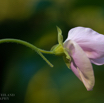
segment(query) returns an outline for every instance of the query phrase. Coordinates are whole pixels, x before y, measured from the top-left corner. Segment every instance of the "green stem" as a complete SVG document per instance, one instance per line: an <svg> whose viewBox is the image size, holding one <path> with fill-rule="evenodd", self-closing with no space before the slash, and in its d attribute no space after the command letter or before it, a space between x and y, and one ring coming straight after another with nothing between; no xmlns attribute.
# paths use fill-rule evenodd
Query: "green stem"
<svg viewBox="0 0 104 103"><path fill-rule="evenodd" d="M42 53L46 53L46 54L55 54L52 51L45 51L45 50L43 50L36 47L37 47L27 42L26 41L20 40L19 39L2 39L0 40L0 43L6 43L6 42L8 43L8 42L18 43L24 45L34 50L52 67L54 66L45 58ZM41 52L43 52L41 53Z"/></svg>

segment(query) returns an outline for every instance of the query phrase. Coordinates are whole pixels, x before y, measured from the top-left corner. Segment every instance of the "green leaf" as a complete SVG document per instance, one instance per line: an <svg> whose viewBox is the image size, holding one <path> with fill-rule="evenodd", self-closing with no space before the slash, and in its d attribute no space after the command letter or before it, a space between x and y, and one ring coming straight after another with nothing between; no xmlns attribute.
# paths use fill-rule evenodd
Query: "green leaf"
<svg viewBox="0 0 104 103"><path fill-rule="evenodd" d="M68 53L67 51L69 51L64 48L64 52L65 56L64 54L63 58L65 62L65 63L70 70L71 58Z"/></svg>
<svg viewBox="0 0 104 103"><path fill-rule="evenodd" d="M58 43L62 45L63 47L63 38L61 29L57 26L58 36Z"/></svg>
<svg viewBox="0 0 104 103"><path fill-rule="evenodd" d="M66 58L66 55L64 55L63 58L66 65L70 70L70 63L71 63L69 59Z"/></svg>
<svg viewBox="0 0 104 103"><path fill-rule="evenodd" d="M64 47L64 52L66 56L66 58L70 61L71 61L71 57L69 55L66 49Z"/></svg>

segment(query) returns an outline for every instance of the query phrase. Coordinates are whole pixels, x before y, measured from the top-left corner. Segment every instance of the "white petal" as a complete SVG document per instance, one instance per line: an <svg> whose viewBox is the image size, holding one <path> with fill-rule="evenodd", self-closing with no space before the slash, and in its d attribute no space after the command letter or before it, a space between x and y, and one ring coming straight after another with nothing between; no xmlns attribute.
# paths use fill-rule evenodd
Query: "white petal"
<svg viewBox="0 0 104 103"><path fill-rule="evenodd" d="M90 59L92 63L96 64L97 65L103 65L104 63L104 56L103 58L95 59Z"/></svg>
<svg viewBox="0 0 104 103"><path fill-rule="evenodd" d="M78 77L77 73L79 73L80 77L79 80L81 77L81 79L85 86L87 90L92 90L92 89L94 85L95 80L94 79L94 74L92 66L90 61L83 50L81 48L78 44L71 40L69 40L64 43L64 47L68 49L66 50L70 50L68 52L71 57L72 57L74 62L77 67L78 72L76 73L74 72L77 77ZM74 71L76 70L71 70ZM71 69L73 69L72 67Z"/></svg>
<svg viewBox="0 0 104 103"><path fill-rule="evenodd" d="M94 59L98 59L104 57L104 35L100 34L97 32L89 28L80 27L76 27L76 28L71 29L68 34L68 39L67 37L66 42L68 40L72 40L76 42L86 53L89 58Z"/></svg>

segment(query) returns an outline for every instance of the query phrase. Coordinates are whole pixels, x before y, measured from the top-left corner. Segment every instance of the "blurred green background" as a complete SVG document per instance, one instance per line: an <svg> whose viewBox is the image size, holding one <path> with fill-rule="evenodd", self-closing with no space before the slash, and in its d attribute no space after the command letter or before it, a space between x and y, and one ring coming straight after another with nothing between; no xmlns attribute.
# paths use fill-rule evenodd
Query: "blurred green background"
<svg viewBox="0 0 104 103"><path fill-rule="evenodd" d="M92 91L87 91L84 86L81 82L74 74L71 70L67 68L64 62L62 57L57 57L53 55L45 55L50 61L55 66L52 68L47 65L45 61L34 51L24 46L17 44L10 43L0 44L0 94L15 94L15 96L8 99L10 100L0 100L0 102L5 103L104 103L104 66L97 66L93 65L95 76L95 85ZM67 37L68 31L72 28L78 26L90 27L100 33L104 34L104 0L0 0L0 39L7 38L15 38L27 41L42 49L49 50L53 45L57 44L57 32L56 25L62 29L63 33L64 41Z"/></svg>

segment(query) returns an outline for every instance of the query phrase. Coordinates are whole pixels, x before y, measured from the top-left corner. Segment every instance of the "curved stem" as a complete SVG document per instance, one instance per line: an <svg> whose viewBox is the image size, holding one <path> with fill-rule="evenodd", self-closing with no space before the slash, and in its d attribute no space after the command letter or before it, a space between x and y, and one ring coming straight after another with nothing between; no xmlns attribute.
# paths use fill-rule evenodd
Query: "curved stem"
<svg viewBox="0 0 104 103"><path fill-rule="evenodd" d="M53 65L43 55L42 53L46 53L46 54L54 54L52 51L45 51L45 50L43 50L36 47L36 46L34 46L33 44L31 44L25 41L27 41L19 40L19 39L2 39L0 40L0 43L8 43L8 42L18 43L26 46L36 51L50 66L53 67ZM42 53L41 52L42 52Z"/></svg>
<svg viewBox="0 0 104 103"><path fill-rule="evenodd" d="M54 52L52 51L48 51L41 49L38 48L39 51L43 53L50 54L54 54Z"/></svg>

